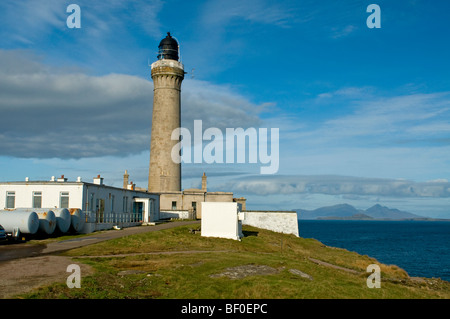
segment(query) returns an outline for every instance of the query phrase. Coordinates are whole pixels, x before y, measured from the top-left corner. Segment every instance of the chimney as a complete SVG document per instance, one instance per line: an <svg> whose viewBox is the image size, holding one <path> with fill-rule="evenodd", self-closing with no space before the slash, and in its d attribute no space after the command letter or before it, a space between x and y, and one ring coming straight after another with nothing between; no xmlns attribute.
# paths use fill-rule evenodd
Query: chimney
<svg viewBox="0 0 450 319"><path fill-rule="evenodd" d="M94 184L99 185L103 185L103 178L99 175L96 176L98 177L94 177L93 182Z"/></svg>
<svg viewBox="0 0 450 319"><path fill-rule="evenodd" d="M65 175L61 175L61 177L57 179L57 182L66 182L68 179L63 176Z"/></svg>
<svg viewBox="0 0 450 319"><path fill-rule="evenodd" d="M205 173L204 171L202 178L202 190L203 192L207 192L207 178Z"/></svg>
<svg viewBox="0 0 450 319"><path fill-rule="evenodd" d="M127 189L130 190L135 190L135 184L132 183L134 182L130 182L127 186Z"/></svg>
<svg viewBox="0 0 450 319"><path fill-rule="evenodd" d="M123 188L126 189L127 189L129 181L129 176L127 172L127 170L125 170L125 174L123 176Z"/></svg>

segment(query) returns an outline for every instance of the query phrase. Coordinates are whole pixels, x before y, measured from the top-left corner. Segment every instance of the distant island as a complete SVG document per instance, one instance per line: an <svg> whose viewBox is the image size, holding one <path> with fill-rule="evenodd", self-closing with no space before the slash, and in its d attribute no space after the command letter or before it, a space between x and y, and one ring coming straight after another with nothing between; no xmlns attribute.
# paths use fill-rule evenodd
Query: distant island
<svg viewBox="0 0 450 319"><path fill-rule="evenodd" d="M314 210L294 209L297 213L300 220L419 220L428 221L437 220L450 221L447 219L438 219L421 216L415 214L384 206L377 204L365 210L357 209L351 205L347 204L340 204L319 208Z"/></svg>

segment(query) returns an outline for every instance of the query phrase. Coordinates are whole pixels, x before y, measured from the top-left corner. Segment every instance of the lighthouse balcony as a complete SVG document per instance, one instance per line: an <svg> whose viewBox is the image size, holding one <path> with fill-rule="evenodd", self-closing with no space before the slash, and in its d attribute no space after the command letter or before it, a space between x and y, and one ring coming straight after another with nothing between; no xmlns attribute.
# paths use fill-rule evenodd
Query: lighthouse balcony
<svg viewBox="0 0 450 319"><path fill-rule="evenodd" d="M184 70L184 65L180 62L175 60L167 59L160 59L162 60L158 60L151 64L151 69L153 70L154 68L161 67L166 67L179 68L183 70Z"/></svg>

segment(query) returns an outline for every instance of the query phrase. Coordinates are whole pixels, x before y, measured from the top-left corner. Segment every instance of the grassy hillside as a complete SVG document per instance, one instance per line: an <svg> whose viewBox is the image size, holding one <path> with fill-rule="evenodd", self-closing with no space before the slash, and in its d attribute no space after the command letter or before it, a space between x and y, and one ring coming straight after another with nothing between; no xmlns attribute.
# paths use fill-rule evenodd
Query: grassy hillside
<svg viewBox="0 0 450 319"><path fill-rule="evenodd" d="M226 239L200 237L199 233L193 234L188 230L199 226L193 225L125 237L69 251L67 255L76 256L75 263L87 263L95 269L95 273L90 276L82 277L81 289L70 289L63 283L43 288L21 297L30 298L246 298L440 298L450 298L450 283L435 279L410 279L405 271L395 266L382 265L372 258L342 249L328 247L313 239L298 238L292 235L285 235L251 227L244 226L245 237L240 242ZM377 263L381 268L381 289L369 289L365 281L370 274L366 272L367 265Z"/></svg>

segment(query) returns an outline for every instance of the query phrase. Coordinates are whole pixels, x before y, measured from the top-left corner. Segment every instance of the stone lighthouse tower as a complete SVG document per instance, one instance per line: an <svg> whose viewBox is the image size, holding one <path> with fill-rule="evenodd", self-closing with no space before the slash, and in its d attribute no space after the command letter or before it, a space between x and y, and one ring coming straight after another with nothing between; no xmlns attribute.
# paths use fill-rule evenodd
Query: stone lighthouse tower
<svg viewBox="0 0 450 319"><path fill-rule="evenodd" d="M162 39L159 45L159 53L157 56L158 60L151 65L151 75L154 85L154 91L150 155L150 161L148 187L148 192L164 192L181 191L181 164L173 162L171 155L172 149L179 141L170 139L173 130L181 126L181 113L180 102L181 84L185 74L183 65L179 60L179 47L177 42L168 32L166 37Z"/></svg>

